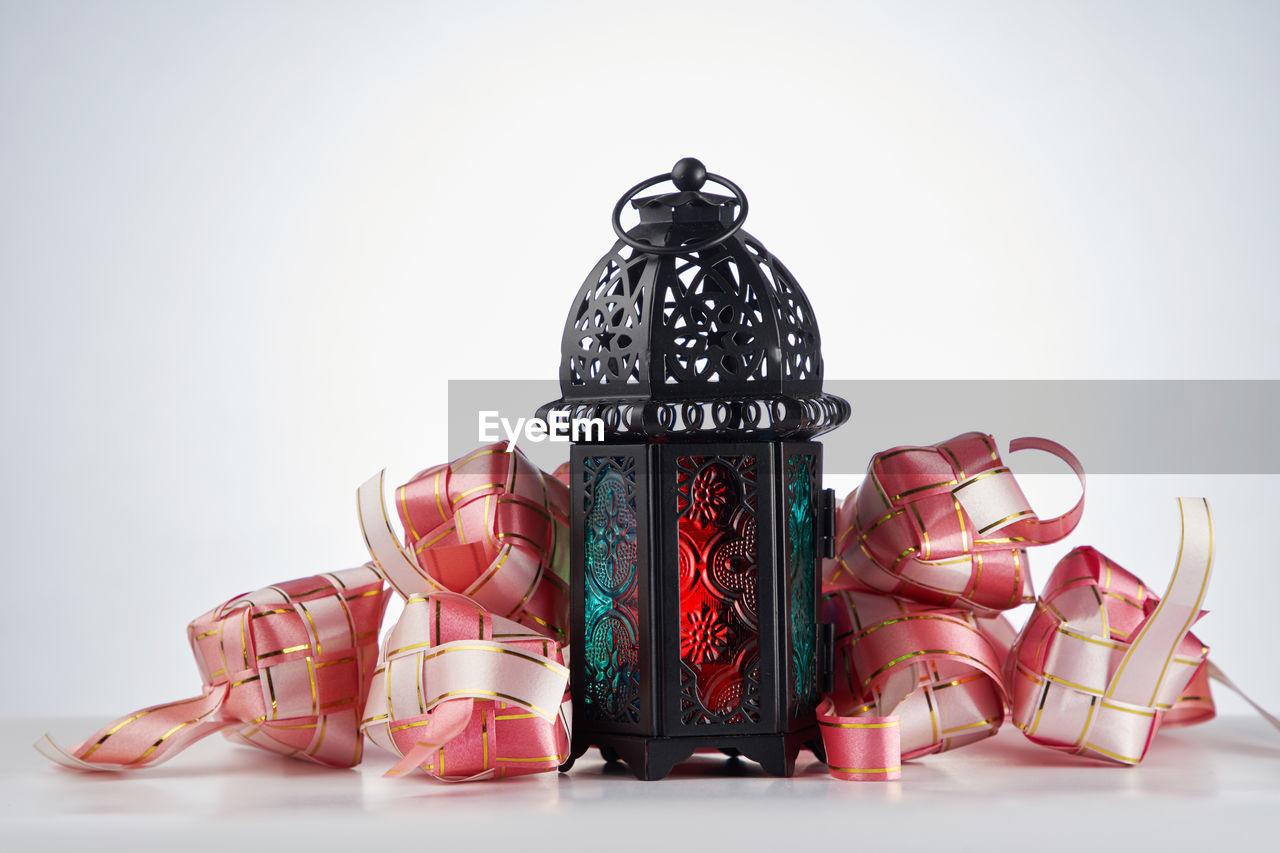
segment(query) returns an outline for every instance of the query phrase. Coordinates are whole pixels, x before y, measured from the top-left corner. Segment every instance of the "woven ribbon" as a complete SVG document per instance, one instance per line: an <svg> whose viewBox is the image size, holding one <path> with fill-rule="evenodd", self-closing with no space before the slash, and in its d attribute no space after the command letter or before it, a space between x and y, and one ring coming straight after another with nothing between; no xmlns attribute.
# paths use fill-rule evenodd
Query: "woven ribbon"
<svg viewBox="0 0 1280 853"><path fill-rule="evenodd" d="M567 756L569 737L568 673L561 654L568 631L568 489L563 482L540 471L520 452L500 443L481 448L454 462L422 471L396 491L396 503L405 533L403 547L391 527L383 499L382 473L370 479L357 491L360 520L371 555L380 572L407 601L403 615L386 639L362 726L374 743L402 757L388 774L399 775L415 768L445 781L467 781L555 770Z"/></svg>
<svg viewBox="0 0 1280 853"><path fill-rule="evenodd" d="M1081 498L1071 510L1055 519L1041 520L1030 506L1010 469L1003 464L992 437L981 433L969 433L931 447L898 447L874 456L863 485L848 497L837 514L838 556L824 570L824 584L831 589L843 589L855 579L862 588L939 607L958 607L987 616L1033 600L1026 547L1053 543L1067 536L1077 526L1084 508L1084 472L1079 460L1062 446L1044 439L1024 438L1013 441L1010 450L1039 449L1063 459L1081 480Z"/></svg>
<svg viewBox="0 0 1280 853"><path fill-rule="evenodd" d="M843 504L837 518L837 557L824 567L824 619L837 627L835 690L821 703L819 718L832 774L846 780L898 779L902 761L972 743L996 733L1010 711L1014 722L1035 744L1124 765L1140 762L1160 725L1199 723L1213 716L1206 648L1188 631L1199 615L1212 564L1212 524L1204 499L1179 499L1184 525L1178 561L1169 589L1160 597L1093 548L1076 548L1059 563L1040 598L1032 596L1026 547L1061 540L1079 523L1084 497L1065 515L1042 522L1030 507L990 436L971 432L931 447L898 447L875 456L863 484ZM1064 447L1042 439L1018 439L1009 448L1044 450L1064 459L1084 484L1082 466ZM1036 610L1017 635L999 611L1033 600Z"/></svg>
<svg viewBox="0 0 1280 853"><path fill-rule="evenodd" d="M1013 721L1032 741L1060 750L1127 764L1139 763L1162 722L1183 724L1203 721L1214 714L1205 678L1208 649L1188 630L1199 615L1212 564L1212 527L1207 505L1202 499L1179 499L1183 515L1183 533L1178 562L1167 592L1159 599L1134 576L1091 547L1076 548L1059 562L1009 658Z"/></svg>
<svg viewBox="0 0 1280 853"><path fill-rule="evenodd" d="M490 614L466 597L449 592L411 597L385 642L361 728L375 744L402 757L387 775L398 775L416 769L445 781L467 781L555 770L567 757L569 742L569 702L566 694L569 674L556 643L507 619Z"/></svg>
<svg viewBox="0 0 1280 853"><path fill-rule="evenodd" d="M395 491L395 502L405 534L403 549L389 525L383 495L383 474L375 475L358 489L360 519L368 547L381 574L402 597L451 591L467 596L488 610L561 642L568 640L569 493L565 483L538 470L519 450L509 451L504 441L479 449L451 463L426 469Z"/></svg>
<svg viewBox="0 0 1280 853"><path fill-rule="evenodd" d="M359 763L363 752L358 720L367 698L377 652L377 636L388 598L382 580L369 566L283 582L230 600L189 623L188 635L204 684L201 696L149 707L117 720L70 749L61 748L47 735L35 745L42 754L65 767L87 770L131 770L163 763L196 741L218 731L251 746L329 766L348 767Z"/></svg>
<svg viewBox="0 0 1280 853"><path fill-rule="evenodd" d="M46 736L36 747L59 765L85 770L129 770L158 764L215 731L259 748L333 767L358 764L363 736L399 757L389 776L418 770L441 781L468 781L554 771L567 756L570 726L564 641L568 632L568 470L546 475L502 442L419 473L393 494L405 538L394 533L385 505L382 473L357 490L360 520L373 561L364 567L281 583L231 600L192 621L188 633L203 681L201 695L124 716L68 750ZM874 457L864 483L843 504L837 515L837 556L823 565L823 619L837 628L834 688L817 709L830 773L841 780L898 779L903 761L973 743L994 734L1007 717L1036 744L1122 765L1141 761L1160 726L1201 722L1214 716L1209 678L1233 688L1189 629L1199 617L1212 562L1212 525L1203 499L1180 499L1184 527L1178 561L1168 590L1161 597L1093 548L1076 548L1059 563L1040 598L1032 592L1026 549L1064 538L1083 513L1083 468L1065 448L1044 439L1018 439L1009 448L1044 450L1063 459L1081 480L1082 496L1069 513L1044 521L1032 510L990 436L972 432L932 447L897 447ZM376 641L389 594L382 581L405 599L404 611L378 650ZM1032 600L1036 608L1020 634L1000 612Z"/></svg>

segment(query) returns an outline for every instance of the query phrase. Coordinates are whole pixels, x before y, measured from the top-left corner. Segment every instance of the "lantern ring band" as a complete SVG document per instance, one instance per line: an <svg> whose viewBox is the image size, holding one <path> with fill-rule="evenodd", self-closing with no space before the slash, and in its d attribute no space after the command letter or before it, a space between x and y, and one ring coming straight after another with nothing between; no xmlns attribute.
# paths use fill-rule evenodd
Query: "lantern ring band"
<svg viewBox="0 0 1280 853"><path fill-rule="evenodd" d="M635 250L649 254L662 255L683 255L703 251L721 244L741 229L748 212L748 201L741 188L731 181L717 174L707 172L706 179L722 186L731 191L740 205L738 214L726 230L712 238L692 244L669 247L654 246L634 239L621 226L621 214L627 203L639 193L651 187L672 179L671 173L657 175L632 187L617 201L612 216L612 226L619 239Z"/></svg>

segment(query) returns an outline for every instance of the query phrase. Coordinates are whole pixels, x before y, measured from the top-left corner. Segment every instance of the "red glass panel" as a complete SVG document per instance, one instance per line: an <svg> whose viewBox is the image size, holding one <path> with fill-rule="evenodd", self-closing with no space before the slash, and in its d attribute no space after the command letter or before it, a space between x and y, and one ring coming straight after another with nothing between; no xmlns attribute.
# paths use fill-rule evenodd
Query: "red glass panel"
<svg viewBox="0 0 1280 853"><path fill-rule="evenodd" d="M759 720L759 634L755 456L684 456L676 458L680 580L681 719L687 724L747 722Z"/></svg>

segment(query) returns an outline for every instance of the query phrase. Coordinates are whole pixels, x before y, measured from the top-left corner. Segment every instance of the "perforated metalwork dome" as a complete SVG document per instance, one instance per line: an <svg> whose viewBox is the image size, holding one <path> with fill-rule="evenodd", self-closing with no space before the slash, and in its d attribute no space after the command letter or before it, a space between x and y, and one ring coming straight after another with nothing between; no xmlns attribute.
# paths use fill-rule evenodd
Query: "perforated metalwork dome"
<svg viewBox="0 0 1280 853"><path fill-rule="evenodd" d="M756 239L740 229L746 214L746 199L734 184L713 174L709 178L734 190L735 198L700 192L706 173L699 162L686 159L670 174L650 179L628 192L615 208L614 223L620 238L596 265L579 290L563 330L560 372L561 399L541 407L543 418L554 410L567 410L571 417L602 417L609 438L807 438L837 427L849 417L848 403L822 391L823 368L819 330L809 302L790 272ZM670 178L680 192L631 200L641 223L624 232L618 214L636 192Z"/></svg>

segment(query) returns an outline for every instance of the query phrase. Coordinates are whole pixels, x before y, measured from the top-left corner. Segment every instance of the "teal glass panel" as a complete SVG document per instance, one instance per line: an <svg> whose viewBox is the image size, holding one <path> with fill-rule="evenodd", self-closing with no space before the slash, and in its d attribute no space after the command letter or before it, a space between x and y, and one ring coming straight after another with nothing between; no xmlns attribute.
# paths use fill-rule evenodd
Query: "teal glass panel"
<svg viewBox="0 0 1280 853"><path fill-rule="evenodd" d="M811 455L796 455L788 458L786 472L787 560L791 646L791 680L789 691L793 716L806 712L817 702L815 590L815 578L817 569L816 534L817 490L814 480L815 457Z"/></svg>
<svg viewBox="0 0 1280 853"><path fill-rule="evenodd" d="M585 560L584 631L585 709L587 717L595 721L613 723L638 723L639 715L638 532L636 522L636 467L632 457L586 457L579 475L585 478Z"/></svg>

